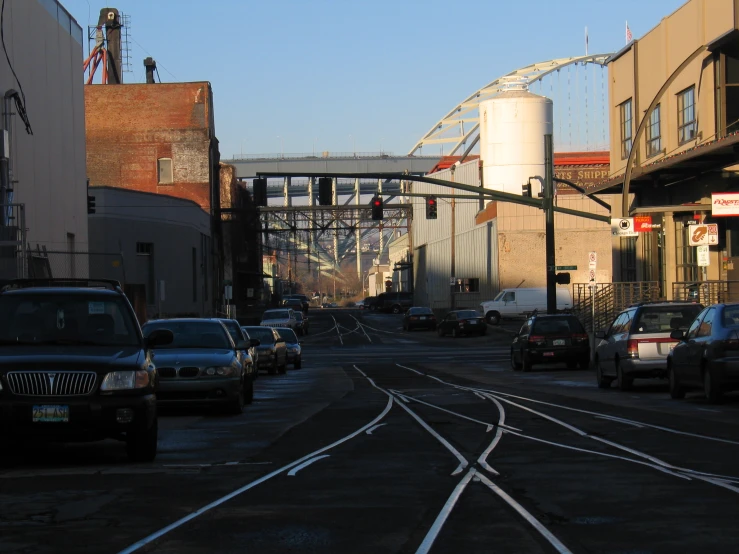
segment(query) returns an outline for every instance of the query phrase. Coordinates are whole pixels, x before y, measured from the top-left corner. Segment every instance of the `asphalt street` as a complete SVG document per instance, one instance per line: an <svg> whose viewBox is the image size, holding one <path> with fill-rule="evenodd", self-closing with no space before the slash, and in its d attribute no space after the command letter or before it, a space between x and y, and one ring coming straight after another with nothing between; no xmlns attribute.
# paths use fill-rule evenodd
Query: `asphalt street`
<svg viewBox="0 0 739 554"><path fill-rule="evenodd" d="M530 373L514 372L510 365L510 334L516 323L489 329L484 337L441 338L431 331L403 332L400 317L345 309L310 311L311 333L302 339L304 368L281 375L261 375L255 385L255 400L240 416L224 416L201 409L181 409L161 413L159 455L153 464L127 463L123 443L113 442L4 449L0 453L0 553L256 552L261 553L474 553L735 553L739 542L739 468L739 395L729 395L721 405L709 405L698 392L681 401L670 400L664 382L636 381L634 391L598 390L592 370L568 370L562 366L538 366Z"/></svg>

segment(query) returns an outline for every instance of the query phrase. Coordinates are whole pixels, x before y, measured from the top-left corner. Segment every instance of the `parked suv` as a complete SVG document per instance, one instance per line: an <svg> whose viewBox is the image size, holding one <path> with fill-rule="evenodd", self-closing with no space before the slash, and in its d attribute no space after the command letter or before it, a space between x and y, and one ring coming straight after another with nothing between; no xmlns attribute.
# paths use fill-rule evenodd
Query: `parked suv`
<svg viewBox="0 0 739 554"><path fill-rule="evenodd" d="M13 280L0 291L0 444L5 439L32 441L75 442L113 438L125 441L129 458L133 461L151 461L156 457L158 432L156 402L157 372L151 358L151 348L172 343L172 331L161 330L144 339L134 311L116 280Z"/></svg>
<svg viewBox="0 0 739 554"><path fill-rule="evenodd" d="M667 357L670 351L679 341L670 337L673 330L686 330L703 308L702 304L687 302L654 302L635 305L623 311L615 318L607 331L599 331L595 333L596 344L595 359L597 384L601 388L608 388L615 379L620 390L628 390L632 387L634 378L665 378L667 374Z"/></svg>
<svg viewBox="0 0 739 554"><path fill-rule="evenodd" d="M396 314L403 313L413 306L413 294L409 292L391 292L387 293L382 293L378 295L372 305L372 309L387 312L391 312Z"/></svg>

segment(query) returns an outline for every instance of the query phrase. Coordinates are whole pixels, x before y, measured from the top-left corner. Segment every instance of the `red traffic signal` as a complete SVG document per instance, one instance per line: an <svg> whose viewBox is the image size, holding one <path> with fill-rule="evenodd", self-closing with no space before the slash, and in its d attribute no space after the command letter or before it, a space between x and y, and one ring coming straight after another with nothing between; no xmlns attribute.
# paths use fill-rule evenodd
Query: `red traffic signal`
<svg viewBox="0 0 739 554"><path fill-rule="evenodd" d="M426 219L437 219L437 201L435 196L431 196L426 199Z"/></svg>
<svg viewBox="0 0 739 554"><path fill-rule="evenodd" d="M372 200L371 204L372 212L372 220L383 220L383 202L381 197L375 196Z"/></svg>

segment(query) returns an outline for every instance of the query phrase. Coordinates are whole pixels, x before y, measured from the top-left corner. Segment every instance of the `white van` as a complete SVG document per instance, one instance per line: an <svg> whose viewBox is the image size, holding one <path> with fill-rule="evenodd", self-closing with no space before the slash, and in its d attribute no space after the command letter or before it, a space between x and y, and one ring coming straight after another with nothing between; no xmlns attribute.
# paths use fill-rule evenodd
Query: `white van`
<svg viewBox="0 0 739 554"><path fill-rule="evenodd" d="M547 296L545 287L539 288L526 288L502 289L493 300L484 302L480 304L481 311L488 323L496 325L504 318L516 318L525 317L536 310L546 313L547 307ZM557 287L556 292L556 304L558 310L572 309L572 301L569 289Z"/></svg>

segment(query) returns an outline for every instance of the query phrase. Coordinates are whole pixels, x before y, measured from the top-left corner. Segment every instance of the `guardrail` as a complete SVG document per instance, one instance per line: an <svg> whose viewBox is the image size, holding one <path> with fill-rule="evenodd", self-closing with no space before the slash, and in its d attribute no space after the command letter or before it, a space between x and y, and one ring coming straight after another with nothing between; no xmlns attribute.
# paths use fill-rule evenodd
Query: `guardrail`
<svg viewBox="0 0 739 554"><path fill-rule="evenodd" d="M694 301L699 302L705 306L713 304L729 302L739 302L739 281L731 281L709 280L698 282L677 282L673 283L673 299L677 300Z"/></svg>

